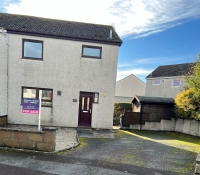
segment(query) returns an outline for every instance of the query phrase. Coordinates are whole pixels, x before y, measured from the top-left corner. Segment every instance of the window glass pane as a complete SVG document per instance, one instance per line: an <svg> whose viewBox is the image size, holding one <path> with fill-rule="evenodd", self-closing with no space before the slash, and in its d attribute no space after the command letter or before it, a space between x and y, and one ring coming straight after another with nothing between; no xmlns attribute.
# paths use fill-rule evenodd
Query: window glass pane
<svg viewBox="0 0 200 175"><path fill-rule="evenodd" d="M36 98L36 89L33 89L23 88L23 98Z"/></svg>
<svg viewBox="0 0 200 175"><path fill-rule="evenodd" d="M51 100L52 98L52 91L50 90L40 90L39 94L42 100Z"/></svg>
<svg viewBox="0 0 200 175"><path fill-rule="evenodd" d="M173 86L175 86L179 87L180 85L180 80L173 80Z"/></svg>
<svg viewBox="0 0 200 175"><path fill-rule="evenodd" d="M153 85L160 85L160 80L154 80L153 83Z"/></svg>
<svg viewBox="0 0 200 175"><path fill-rule="evenodd" d="M87 110L89 110L90 98L88 96L87 101Z"/></svg>
<svg viewBox="0 0 200 175"><path fill-rule="evenodd" d="M84 110L84 97L82 97L82 110Z"/></svg>
<svg viewBox="0 0 200 175"><path fill-rule="evenodd" d="M100 57L100 48L94 48L84 47L83 50L83 55L86 56Z"/></svg>
<svg viewBox="0 0 200 175"><path fill-rule="evenodd" d="M94 96L94 103L98 103L99 94L97 93L95 93Z"/></svg>
<svg viewBox="0 0 200 175"><path fill-rule="evenodd" d="M38 88L23 88L23 91L22 98L40 98L41 96L42 102L42 106L52 107L52 102L53 104L52 100L53 94L53 90L50 90L46 89L42 90Z"/></svg>
<svg viewBox="0 0 200 175"><path fill-rule="evenodd" d="M38 58L42 58L42 43L31 42L29 41L24 41L24 57Z"/></svg>

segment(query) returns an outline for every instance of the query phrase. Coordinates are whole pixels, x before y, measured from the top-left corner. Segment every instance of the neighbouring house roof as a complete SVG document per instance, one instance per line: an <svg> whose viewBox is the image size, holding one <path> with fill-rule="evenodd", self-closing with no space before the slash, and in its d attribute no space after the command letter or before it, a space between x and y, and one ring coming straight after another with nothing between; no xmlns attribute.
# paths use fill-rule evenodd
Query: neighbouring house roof
<svg viewBox="0 0 200 175"><path fill-rule="evenodd" d="M182 64L166 65L160 66L153 71L153 72L149 74L146 78L150 78L163 77L180 76L182 76L183 74L183 76L192 74L193 72L194 64L196 63L186 63Z"/></svg>
<svg viewBox="0 0 200 175"><path fill-rule="evenodd" d="M157 97L141 96L137 96L137 95L133 98L132 103L138 102L136 103L146 103L151 104L149 103L154 104L174 104L174 100L173 98L161 97Z"/></svg>
<svg viewBox="0 0 200 175"><path fill-rule="evenodd" d="M31 16L20 15L14 14L0 13L0 27L1 27L5 28L8 32L9 33L16 33L28 35L34 35L38 36L39 35L49 37L62 38L66 39L86 41L91 42L104 43L116 45L121 45L122 41L118 35L115 31L112 26L87 23L69 21L53 19L44 18ZM110 31L112 31L112 36L110 39Z"/></svg>

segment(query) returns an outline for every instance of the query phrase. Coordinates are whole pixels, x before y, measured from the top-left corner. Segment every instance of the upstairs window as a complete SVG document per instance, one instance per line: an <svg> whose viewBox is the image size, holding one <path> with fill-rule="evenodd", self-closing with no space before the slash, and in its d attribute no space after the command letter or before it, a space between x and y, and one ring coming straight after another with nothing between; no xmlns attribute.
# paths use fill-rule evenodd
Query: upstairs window
<svg viewBox="0 0 200 175"><path fill-rule="evenodd" d="M159 80L153 80L153 85L160 85L161 83L161 81Z"/></svg>
<svg viewBox="0 0 200 175"><path fill-rule="evenodd" d="M180 80L172 80L172 87L180 87Z"/></svg>
<svg viewBox="0 0 200 175"><path fill-rule="evenodd" d="M43 41L33 40L23 39L23 45L22 58L30 59L41 60L43 59Z"/></svg>
<svg viewBox="0 0 200 175"><path fill-rule="evenodd" d="M25 98L30 98L39 99L40 96L41 98L41 103L42 101L41 105L44 107L52 107L52 103L53 91L52 89L39 88L31 87L22 87L22 99Z"/></svg>
<svg viewBox="0 0 200 175"><path fill-rule="evenodd" d="M82 47L82 57L97 58L101 59L101 55L102 49L101 47L90 46L84 45Z"/></svg>

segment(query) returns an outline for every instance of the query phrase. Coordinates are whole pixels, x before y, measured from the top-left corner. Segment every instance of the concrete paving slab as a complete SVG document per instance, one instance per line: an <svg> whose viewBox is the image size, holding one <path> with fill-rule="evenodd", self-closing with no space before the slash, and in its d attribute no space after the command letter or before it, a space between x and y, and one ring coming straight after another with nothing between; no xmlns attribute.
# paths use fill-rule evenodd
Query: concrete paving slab
<svg viewBox="0 0 200 175"><path fill-rule="evenodd" d="M60 151L76 147L79 143L77 134L77 130L72 128L59 128L56 132L56 144L55 151Z"/></svg>

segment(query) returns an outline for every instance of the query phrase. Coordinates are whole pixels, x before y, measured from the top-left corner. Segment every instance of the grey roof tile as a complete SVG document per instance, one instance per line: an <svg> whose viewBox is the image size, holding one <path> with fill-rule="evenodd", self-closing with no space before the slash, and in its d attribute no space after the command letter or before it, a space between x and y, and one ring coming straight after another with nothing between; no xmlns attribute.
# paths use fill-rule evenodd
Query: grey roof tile
<svg viewBox="0 0 200 175"><path fill-rule="evenodd" d="M194 64L196 63L183 63L185 64L180 64L168 65L160 66L153 71L153 72L149 74L146 78L150 78L163 77L180 76L182 76L183 74L183 76L192 74L193 72Z"/></svg>
<svg viewBox="0 0 200 175"><path fill-rule="evenodd" d="M0 13L0 27L2 27L9 31L24 32L28 32L36 34L42 34L63 37L69 37L75 38L92 40L109 42L112 43L116 43L117 45L121 45L122 41L112 26L87 23L69 21L53 19L44 18L31 16L20 15L14 14ZM112 30L112 38L109 38L110 34L110 30Z"/></svg>

